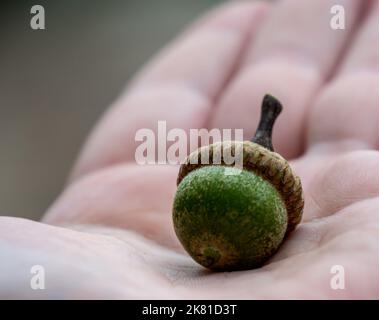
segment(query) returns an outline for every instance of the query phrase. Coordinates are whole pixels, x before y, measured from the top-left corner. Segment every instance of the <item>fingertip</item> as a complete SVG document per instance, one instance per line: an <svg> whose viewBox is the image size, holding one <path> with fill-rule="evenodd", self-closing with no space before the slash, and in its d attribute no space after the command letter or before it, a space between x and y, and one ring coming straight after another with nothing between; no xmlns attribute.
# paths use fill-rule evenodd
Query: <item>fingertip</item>
<svg viewBox="0 0 379 320"><path fill-rule="evenodd" d="M251 27L252 20L259 21L265 17L270 9L271 5L270 3L263 1L245 1L242 0L238 1L229 1L215 8L209 12L193 25L191 29L204 28L211 28L233 30L237 32L243 32Z"/></svg>

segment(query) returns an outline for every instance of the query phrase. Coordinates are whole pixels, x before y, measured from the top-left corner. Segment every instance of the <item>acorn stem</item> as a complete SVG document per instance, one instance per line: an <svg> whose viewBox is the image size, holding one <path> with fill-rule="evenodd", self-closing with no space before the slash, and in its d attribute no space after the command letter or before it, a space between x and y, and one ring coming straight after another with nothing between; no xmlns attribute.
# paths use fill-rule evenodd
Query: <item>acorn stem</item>
<svg viewBox="0 0 379 320"><path fill-rule="evenodd" d="M255 135L251 141L260 145L271 151L274 151L272 143L272 134L273 128L275 121L282 110L282 106L280 102L274 97L272 95L266 94L264 97L262 104L261 115L260 121L257 129Z"/></svg>

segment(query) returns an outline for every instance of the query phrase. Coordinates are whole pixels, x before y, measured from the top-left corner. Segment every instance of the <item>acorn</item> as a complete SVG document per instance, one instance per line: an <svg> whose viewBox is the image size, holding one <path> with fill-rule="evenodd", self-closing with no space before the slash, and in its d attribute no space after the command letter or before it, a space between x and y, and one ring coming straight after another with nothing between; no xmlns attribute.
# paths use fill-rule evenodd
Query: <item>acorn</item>
<svg viewBox="0 0 379 320"><path fill-rule="evenodd" d="M218 142L198 149L190 154L180 166L177 182L178 187L175 196L173 207L173 221L176 235L185 249L193 259L201 265L211 270L222 271L244 270L260 267L272 257L280 246L301 220L304 204L301 182L285 159L273 150L272 141L272 131L275 120L283 109L281 103L271 95L266 95L263 100L261 118L254 138L250 141L228 141ZM235 156L239 153L242 157L243 166L239 169L228 161L225 156L228 152Z"/></svg>

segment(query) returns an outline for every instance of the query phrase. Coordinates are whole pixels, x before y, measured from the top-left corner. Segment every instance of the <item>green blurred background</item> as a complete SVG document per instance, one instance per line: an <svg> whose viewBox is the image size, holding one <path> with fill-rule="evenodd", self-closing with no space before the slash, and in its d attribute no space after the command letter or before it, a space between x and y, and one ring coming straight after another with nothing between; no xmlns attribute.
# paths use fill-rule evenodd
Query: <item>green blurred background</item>
<svg viewBox="0 0 379 320"><path fill-rule="evenodd" d="M89 131L106 108L119 93L136 70L190 22L206 9L223 1L211 0L141 0L130 1L102 0L28 1L19 0L15 1L1 1L0 8L0 215L17 216L38 219L63 188L68 173ZM37 4L45 6L46 30L34 30L30 29L31 7Z"/></svg>

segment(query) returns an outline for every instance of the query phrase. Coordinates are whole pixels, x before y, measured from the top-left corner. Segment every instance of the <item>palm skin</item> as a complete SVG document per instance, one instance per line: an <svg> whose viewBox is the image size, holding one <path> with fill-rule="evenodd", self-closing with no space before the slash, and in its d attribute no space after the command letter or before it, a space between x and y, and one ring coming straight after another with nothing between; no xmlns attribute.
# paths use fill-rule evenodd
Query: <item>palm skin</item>
<svg viewBox="0 0 379 320"><path fill-rule="evenodd" d="M379 52L376 46L379 27L379 1L342 0L347 21L345 30L331 30L329 22L333 1L304 1L288 0L272 4L254 2L232 3L214 11L198 22L140 73L124 95L117 100L91 136L74 170L67 188L50 208L42 223L7 217L0 218L0 296L4 298L163 298L203 299L240 298L379 298L379 285L376 279L379 262L379 153L375 150L379 145L378 73ZM141 166L134 163L135 133L139 128L156 128L157 120L166 120L170 128L243 128L247 139L251 138L259 119L260 100L268 91L282 100L284 111L277 123L273 138L275 149L290 161L295 171L302 179L306 204L302 222L271 260L261 269L228 273L212 273L199 266L183 251L173 231L171 213L178 167L169 165ZM30 290L30 267L41 264L46 269L46 290ZM331 267L339 264L345 269L345 290L331 289Z"/></svg>

